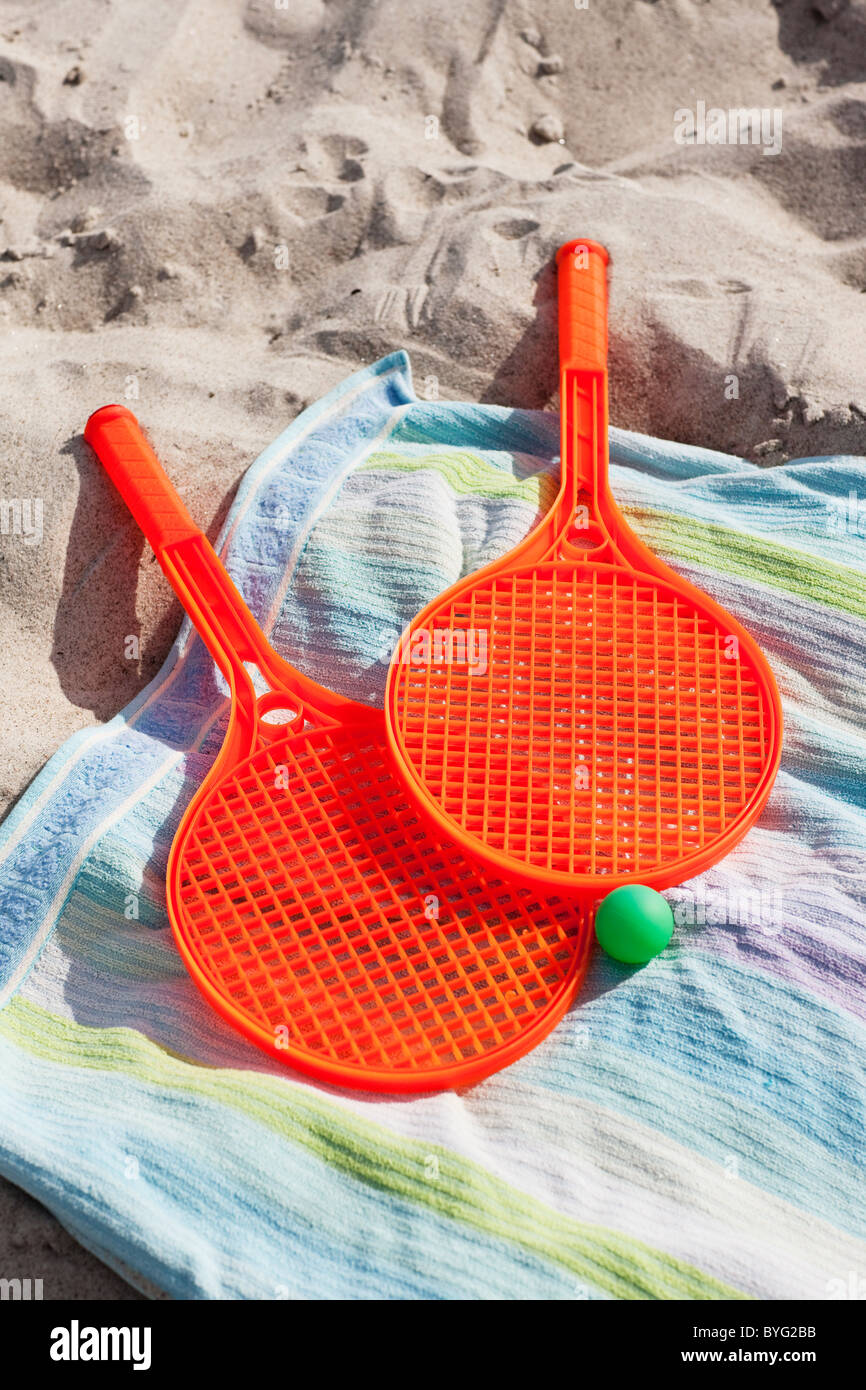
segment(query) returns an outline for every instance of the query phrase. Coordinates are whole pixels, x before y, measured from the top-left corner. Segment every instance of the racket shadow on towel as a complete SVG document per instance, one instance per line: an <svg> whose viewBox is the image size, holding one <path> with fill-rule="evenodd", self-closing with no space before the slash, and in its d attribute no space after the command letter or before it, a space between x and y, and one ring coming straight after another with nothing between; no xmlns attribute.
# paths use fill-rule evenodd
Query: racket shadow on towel
<svg viewBox="0 0 866 1390"><path fill-rule="evenodd" d="M557 253L561 403L561 484L553 507L529 536L508 554L450 588L418 614L399 643L389 668L385 705L389 742L407 787L436 830L490 869L542 889L598 897L629 882L660 889L694 877L729 852L759 816L780 765L782 711L772 671L753 639L735 618L653 555L625 523L608 483L607 332L607 251L592 241L573 241Z"/></svg>
<svg viewBox="0 0 866 1390"><path fill-rule="evenodd" d="M229 685L232 703L226 738L213 766L182 817L170 851L166 885L168 914L179 951L199 990L224 1019L276 1059L329 1083L369 1090L409 1092L466 1086L509 1064L543 1039L570 1006L585 972L591 943L591 909L478 871L450 841L433 834L392 767L382 712L332 693L298 672L272 649L211 546L180 501L130 410L110 404L91 415L84 433L147 537L165 573ZM258 695L248 667L257 667L270 689Z"/></svg>

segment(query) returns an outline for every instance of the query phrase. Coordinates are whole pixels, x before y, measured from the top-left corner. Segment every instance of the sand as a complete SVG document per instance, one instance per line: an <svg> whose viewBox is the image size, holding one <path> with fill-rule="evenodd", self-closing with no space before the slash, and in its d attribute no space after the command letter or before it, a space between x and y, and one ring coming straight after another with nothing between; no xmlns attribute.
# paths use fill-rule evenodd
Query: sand
<svg viewBox="0 0 866 1390"><path fill-rule="evenodd" d="M296 414L352 370L399 346L411 352L417 383L434 377L441 396L556 409L554 249L576 234L602 239L612 252L611 419L620 426L731 452L771 466L793 456L866 452L866 235L866 5L865 1L647 0L484 0L438 7L406 0L153 0L44 0L0 4L0 419L3 441L0 498L26 504L1 544L0 808L8 808L67 734L116 713L161 665L181 613L79 435L88 412L109 399L124 400L141 416L197 519L214 536L244 468ZM58 1244L52 1295L109 1296L126 1286L78 1250L41 1210L6 1187L0 1206L0 1267ZM762 143L710 143L737 107L763 112ZM141 629L142 661L124 660L123 636Z"/></svg>

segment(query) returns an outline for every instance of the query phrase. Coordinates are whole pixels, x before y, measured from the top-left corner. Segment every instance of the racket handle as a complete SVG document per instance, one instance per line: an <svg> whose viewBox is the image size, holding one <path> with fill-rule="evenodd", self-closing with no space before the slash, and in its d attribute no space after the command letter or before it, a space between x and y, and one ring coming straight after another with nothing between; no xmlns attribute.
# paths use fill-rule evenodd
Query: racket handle
<svg viewBox="0 0 866 1390"><path fill-rule="evenodd" d="M602 370L606 367L608 346L606 269L610 258L606 249L598 243L584 239L577 239L562 246L557 253L558 288L559 348L561 368Z"/></svg>
<svg viewBox="0 0 866 1390"><path fill-rule="evenodd" d="M195 524L148 443L135 416L124 405L112 404L100 408L89 417L84 430L84 437L94 450L157 555L169 544L200 534L200 528Z"/></svg>

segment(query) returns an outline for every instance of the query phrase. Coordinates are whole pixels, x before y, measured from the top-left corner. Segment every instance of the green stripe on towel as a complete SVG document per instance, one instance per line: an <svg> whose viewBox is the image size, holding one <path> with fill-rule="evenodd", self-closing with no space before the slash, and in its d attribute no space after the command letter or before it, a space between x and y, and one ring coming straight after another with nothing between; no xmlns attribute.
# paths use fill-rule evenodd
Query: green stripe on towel
<svg viewBox="0 0 866 1390"><path fill-rule="evenodd" d="M126 1074L144 1083L182 1091L186 1096L226 1104L291 1143L302 1145L325 1163L357 1181L391 1196L410 1202L552 1262L618 1299L739 1300L748 1297L692 1266L619 1233L571 1219L440 1145L394 1137L381 1127L347 1113L317 1094L265 1074L204 1067L169 1053L133 1030L87 1028L36 1007L17 996L0 1016L0 1034L50 1064ZM439 1177L433 1182L428 1175L431 1154L438 1160Z"/></svg>

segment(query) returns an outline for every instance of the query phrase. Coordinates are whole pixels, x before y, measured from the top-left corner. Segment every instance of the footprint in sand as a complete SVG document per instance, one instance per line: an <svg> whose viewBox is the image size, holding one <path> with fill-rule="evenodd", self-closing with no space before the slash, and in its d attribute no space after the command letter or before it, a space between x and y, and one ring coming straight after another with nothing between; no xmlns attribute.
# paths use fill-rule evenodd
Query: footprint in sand
<svg viewBox="0 0 866 1390"><path fill-rule="evenodd" d="M492 232L506 240L519 240L539 229L540 223L532 219L515 217L497 222L491 228Z"/></svg>
<svg viewBox="0 0 866 1390"><path fill-rule="evenodd" d="M324 28L327 23L327 8L322 0L288 0L284 7L277 8L273 0L249 0L244 17L245 27L263 42L279 46L305 36L312 35Z"/></svg>
<svg viewBox="0 0 866 1390"><path fill-rule="evenodd" d="M416 243L422 236L431 211L441 202L446 188L437 178L415 167L392 169L382 179L378 186L376 202L371 215L368 237L369 244L378 247Z"/></svg>

